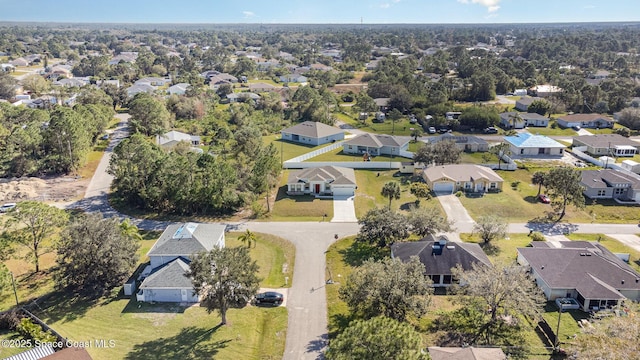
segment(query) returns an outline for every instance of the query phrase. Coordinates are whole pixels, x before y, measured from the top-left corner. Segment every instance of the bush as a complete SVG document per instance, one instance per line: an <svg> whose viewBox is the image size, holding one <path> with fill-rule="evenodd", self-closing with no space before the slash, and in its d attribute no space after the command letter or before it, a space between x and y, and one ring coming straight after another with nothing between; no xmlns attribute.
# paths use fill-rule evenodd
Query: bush
<svg viewBox="0 0 640 360"><path fill-rule="evenodd" d="M14 309L0 314L0 330L15 330L20 324L21 318L17 310Z"/></svg>
<svg viewBox="0 0 640 360"><path fill-rule="evenodd" d="M463 194L463 192L461 191L457 191L459 192L456 192L455 196L457 197L461 197Z"/></svg>
<svg viewBox="0 0 640 360"><path fill-rule="evenodd" d="M533 232L531 235L532 241L546 241L546 239L542 233L538 232Z"/></svg>
<svg viewBox="0 0 640 360"><path fill-rule="evenodd" d="M415 182L410 185L410 193L417 197L418 198L425 198L429 199L431 197L430 192L430 190L427 184L419 182Z"/></svg>
<svg viewBox="0 0 640 360"><path fill-rule="evenodd" d="M517 189L519 186L521 182L519 180L515 180L517 181L513 181L511 184L511 187L515 189Z"/></svg>
<svg viewBox="0 0 640 360"><path fill-rule="evenodd" d="M25 317L21 319L20 323L16 328L24 337L33 339L34 340L42 342L53 342L58 341L56 337L48 331L44 331L40 325L35 323L30 319Z"/></svg>

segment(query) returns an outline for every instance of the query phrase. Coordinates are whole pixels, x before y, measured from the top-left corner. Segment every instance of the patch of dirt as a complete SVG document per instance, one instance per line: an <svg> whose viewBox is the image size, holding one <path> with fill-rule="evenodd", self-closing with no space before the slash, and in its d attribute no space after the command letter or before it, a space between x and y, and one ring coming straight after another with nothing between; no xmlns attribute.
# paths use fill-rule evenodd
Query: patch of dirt
<svg viewBox="0 0 640 360"><path fill-rule="evenodd" d="M67 201L83 197L90 179L84 179L71 176L59 176L61 177L41 178L33 177L11 178L0 178L0 202L16 202L28 200L33 200L49 202Z"/></svg>

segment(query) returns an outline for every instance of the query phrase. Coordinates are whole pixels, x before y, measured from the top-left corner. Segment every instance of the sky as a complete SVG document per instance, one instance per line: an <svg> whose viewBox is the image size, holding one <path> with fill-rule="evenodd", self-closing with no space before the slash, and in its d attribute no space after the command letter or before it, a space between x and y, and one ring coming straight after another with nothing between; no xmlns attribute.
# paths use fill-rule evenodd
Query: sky
<svg viewBox="0 0 640 360"><path fill-rule="evenodd" d="M527 23L640 21L640 0L398 0L182 0L0 0L0 21L21 21L135 23L340 23L420 23L429 24L452 23Z"/></svg>

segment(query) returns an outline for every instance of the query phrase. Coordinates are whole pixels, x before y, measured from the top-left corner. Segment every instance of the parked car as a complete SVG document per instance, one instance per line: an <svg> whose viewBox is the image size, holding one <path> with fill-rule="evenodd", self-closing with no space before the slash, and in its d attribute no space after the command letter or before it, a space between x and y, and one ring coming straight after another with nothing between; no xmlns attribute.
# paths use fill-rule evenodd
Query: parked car
<svg viewBox="0 0 640 360"><path fill-rule="evenodd" d="M539 194L538 197L539 201L545 204L549 204L551 202L549 198L549 197L544 194Z"/></svg>
<svg viewBox="0 0 640 360"><path fill-rule="evenodd" d="M574 164L575 166L579 168L583 168L587 167L587 164L583 163L585 162L580 161L576 161Z"/></svg>
<svg viewBox="0 0 640 360"><path fill-rule="evenodd" d="M283 294L276 292L269 291L269 292L260 293L255 296L255 304L259 305L260 304L270 304L276 306L280 306L283 302Z"/></svg>
<svg viewBox="0 0 640 360"><path fill-rule="evenodd" d="M0 213L4 213L9 211L10 210L16 207L16 203L4 203L0 208Z"/></svg>
<svg viewBox="0 0 640 360"><path fill-rule="evenodd" d="M439 129L438 132L443 134L448 132L451 130L447 129L449 128L443 127Z"/></svg>
<svg viewBox="0 0 640 360"><path fill-rule="evenodd" d="M431 134L435 134L437 132L435 127L432 126L428 128L428 133Z"/></svg>
<svg viewBox="0 0 640 360"><path fill-rule="evenodd" d="M577 125L576 126L572 126L572 129L576 131L582 130L581 129L581 127Z"/></svg>
<svg viewBox="0 0 640 360"><path fill-rule="evenodd" d="M489 127L484 129L484 133L489 134L497 134L498 132L498 130L494 127Z"/></svg>
<svg viewBox="0 0 640 360"><path fill-rule="evenodd" d="M109 134L105 134L99 138L102 140L108 140L109 138Z"/></svg>

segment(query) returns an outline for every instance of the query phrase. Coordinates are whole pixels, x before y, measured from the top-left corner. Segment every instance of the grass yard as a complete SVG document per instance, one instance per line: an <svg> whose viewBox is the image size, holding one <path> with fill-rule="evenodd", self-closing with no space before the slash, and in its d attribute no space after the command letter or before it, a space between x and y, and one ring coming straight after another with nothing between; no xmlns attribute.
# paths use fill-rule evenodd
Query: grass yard
<svg viewBox="0 0 640 360"><path fill-rule="evenodd" d="M386 182L392 181L396 181L400 183L401 191L401 197L397 200L392 200L392 209L397 210L408 210L409 206L415 202L416 197L410 193L409 188L410 185L409 176L394 177L397 171L393 170L389 171L359 170L355 170L356 180L357 185L355 201L355 209L357 218L362 218L368 210L378 207L388 206L389 200L381 195L382 188ZM444 214L437 199L433 198L429 200L421 199L420 207L437 207ZM401 179L406 179L404 185Z"/></svg>
<svg viewBox="0 0 640 360"><path fill-rule="evenodd" d="M313 146L283 141L280 139L280 135L274 135L263 136L263 143L267 144L272 143L276 148L279 154L283 154L281 158L284 161L289 160L293 158L324 147L331 144L325 144L318 146Z"/></svg>
<svg viewBox="0 0 640 360"><path fill-rule="evenodd" d="M373 115L372 115L366 120L364 124L360 121L355 119L351 116L343 113L334 113L333 115L339 120L344 122L356 128L370 133L403 136L411 136L411 128L420 128L420 124L411 124L408 118L403 116L402 118L393 123L390 119L386 119L384 123L372 123Z"/></svg>
<svg viewBox="0 0 640 360"><path fill-rule="evenodd" d="M78 175L85 179L93 177L94 174L108 144L109 140L98 140L97 144L96 144L91 152L87 156L85 165L78 170Z"/></svg>
<svg viewBox="0 0 640 360"><path fill-rule="evenodd" d="M363 155L351 154L344 154L342 148L339 148L306 160L308 162L359 162L363 161ZM397 162L408 161L411 160L403 157L397 156L392 157L387 155L380 155L371 157L371 161L378 162Z"/></svg>
<svg viewBox="0 0 640 360"><path fill-rule="evenodd" d="M530 220L544 218L552 209L550 205L540 203L536 198L538 187L530 183L533 172L539 171L548 172L549 168L538 168L530 167L526 170L520 169L513 171L496 171L504 180L502 192L498 193L490 193L478 198L459 197L462 203L473 218L493 214L500 216L508 222L526 222ZM599 200L595 202L588 200L585 209L576 209L570 204L567 208L567 212L563 221L581 223L597 222L606 223L628 223L637 220L637 216L640 206L636 205L621 205L612 200ZM518 187L511 187L515 182L519 182ZM546 192L543 186L542 193Z"/></svg>
<svg viewBox="0 0 640 360"><path fill-rule="evenodd" d="M533 134L549 136L565 136L570 137L577 136L577 132L570 128L562 128L558 125L555 129L551 125L555 123L555 120L549 121L549 126L545 127L527 127L527 131Z"/></svg>
<svg viewBox="0 0 640 360"><path fill-rule="evenodd" d="M310 195L296 196L290 196L286 194L287 188L286 184L289 174L289 170L284 170L273 207L272 211L268 217L268 221L322 221L325 214L327 215L326 221L330 221L333 216L333 199L318 199Z"/></svg>
<svg viewBox="0 0 640 360"><path fill-rule="evenodd" d="M27 350L27 349L21 347L15 346L0 346L0 358L4 359L9 357L23 352ZM18 332L14 331L4 330L0 330L0 341L7 340L17 341L22 340L22 336Z"/></svg>
<svg viewBox="0 0 640 360"><path fill-rule="evenodd" d="M498 158L495 154L487 152L477 152L473 153L461 152L460 163L467 164L486 164L493 163L498 164Z"/></svg>
<svg viewBox="0 0 640 360"><path fill-rule="evenodd" d="M582 329L578 326L578 321L585 319L590 319L589 314L579 310L564 310L561 316L555 303L556 302L550 301L546 303L544 308L543 317L555 333L558 322L558 316L560 316L559 339L561 346L565 343L570 342L574 334L582 334Z"/></svg>
<svg viewBox="0 0 640 360"><path fill-rule="evenodd" d="M93 303L66 298L62 294L61 298L53 297L41 304L39 309L34 309L35 313L64 336L75 341L92 341L96 339L115 340L114 348L100 348L92 347L87 349L94 359L148 359L150 355L174 359L201 359L206 358L227 359L251 359L280 358L283 354L286 335L287 319L287 310L283 308L262 308L250 306L242 309L232 309L227 312L228 326L219 326L220 319L216 311L208 315L207 310L198 306L184 307L174 304L139 304L132 300L116 297L104 299Z"/></svg>
<svg viewBox="0 0 640 360"><path fill-rule="evenodd" d="M483 246L483 249L492 263L495 264L510 264L516 261L517 255L517 248L526 247L532 242L531 238L526 235L528 234L509 234L507 238L492 241L489 246ZM477 234L461 233L460 238L465 242L481 243L481 240Z"/></svg>

